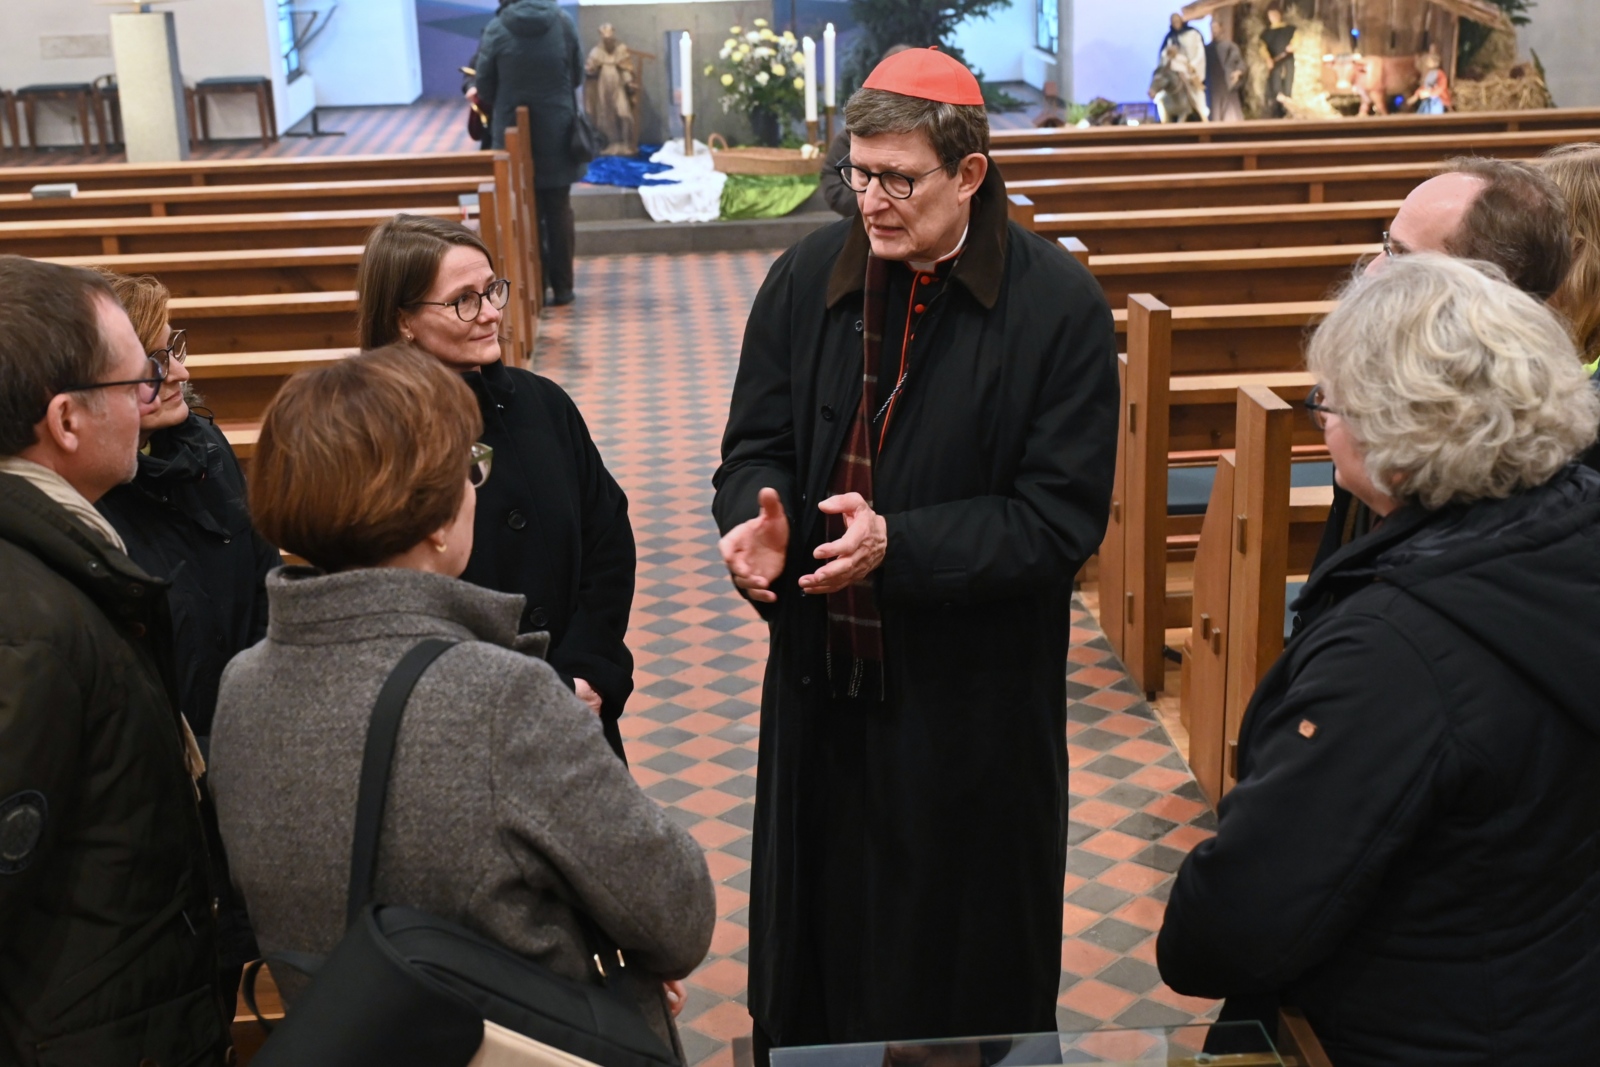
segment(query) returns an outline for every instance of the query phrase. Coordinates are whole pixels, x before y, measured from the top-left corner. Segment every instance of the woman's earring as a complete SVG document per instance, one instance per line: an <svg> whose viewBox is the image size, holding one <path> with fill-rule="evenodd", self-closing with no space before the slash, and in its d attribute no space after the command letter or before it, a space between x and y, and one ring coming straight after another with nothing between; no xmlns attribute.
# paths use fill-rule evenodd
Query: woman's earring
<svg viewBox="0 0 1600 1067"><path fill-rule="evenodd" d="M441 542L434 544L436 551L442 554L447 551L447 545Z"/></svg>
<svg viewBox="0 0 1600 1067"><path fill-rule="evenodd" d="M407 330L408 331L402 331L403 338L408 342L414 340L414 336L411 332Z"/></svg>

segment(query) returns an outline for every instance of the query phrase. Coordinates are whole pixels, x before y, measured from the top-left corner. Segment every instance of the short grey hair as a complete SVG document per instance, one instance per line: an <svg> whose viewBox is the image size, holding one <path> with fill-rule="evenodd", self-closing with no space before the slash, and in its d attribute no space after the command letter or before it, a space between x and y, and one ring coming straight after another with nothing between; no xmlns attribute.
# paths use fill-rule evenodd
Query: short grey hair
<svg viewBox="0 0 1600 1067"><path fill-rule="evenodd" d="M1509 283L1503 271L1490 264L1428 253L1395 258L1379 275L1356 277L1340 295L1339 304L1312 337L1307 363L1362 450L1372 485L1402 501L1414 501L1428 509L1508 495L1542 484L1595 440L1600 429L1600 398L1584 372L1568 330L1553 310Z"/></svg>
<svg viewBox="0 0 1600 1067"><path fill-rule="evenodd" d="M948 175L955 176L962 159L971 154L987 154L990 146L990 130L986 108L978 105L959 105L917 98L883 90L862 88L856 91L845 105L846 130L852 135L867 138L884 134L897 134L923 130Z"/></svg>

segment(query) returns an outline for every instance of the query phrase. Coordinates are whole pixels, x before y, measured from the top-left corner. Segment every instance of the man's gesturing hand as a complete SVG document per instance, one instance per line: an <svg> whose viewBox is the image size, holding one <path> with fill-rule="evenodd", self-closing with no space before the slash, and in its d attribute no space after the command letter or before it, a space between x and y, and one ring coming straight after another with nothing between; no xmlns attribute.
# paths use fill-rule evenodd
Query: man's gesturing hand
<svg viewBox="0 0 1600 1067"><path fill-rule="evenodd" d="M789 533L789 525L777 490L763 487L758 496L761 511L758 516L733 528L719 542L719 549L736 586L745 592L751 600L762 603L774 603L777 597L770 587L784 571Z"/></svg>
<svg viewBox="0 0 1600 1067"><path fill-rule="evenodd" d="M885 519L874 512L858 492L828 497L817 505L824 514L840 514L846 519L847 531L839 540L819 545L814 552L815 558L832 560L812 574L803 576L798 581L801 591L810 594L826 594L835 592L865 577L882 563L887 549L887 532Z"/></svg>

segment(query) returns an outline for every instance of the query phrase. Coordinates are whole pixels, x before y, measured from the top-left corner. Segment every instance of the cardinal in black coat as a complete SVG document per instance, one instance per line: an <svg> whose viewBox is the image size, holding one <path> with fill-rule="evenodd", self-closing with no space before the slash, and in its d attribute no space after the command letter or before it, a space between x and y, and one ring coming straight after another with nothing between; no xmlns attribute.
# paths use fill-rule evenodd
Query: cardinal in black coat
<svg viewBox="0 0 1600 1067"><path fill-rule="evenodd" d="M1113 475L1117 389L1113 318L1094 278L1056 247L1008 221L1005 185L989 159L979 88L964 67L938 52L914 49L884 61L846 111L854 140L845 182L857 191L863 214L811 234L774 264L748 319L713 502L732 578L771 623L771 648L763 692L752 888L749 999L758 1047L1053 1030L1058 987L1067 800L1065 677L1073 577L1103 536ZM936 148L927 131L883 127L883 100L896 94L968 107L983 138L953 153Z"/></svg>

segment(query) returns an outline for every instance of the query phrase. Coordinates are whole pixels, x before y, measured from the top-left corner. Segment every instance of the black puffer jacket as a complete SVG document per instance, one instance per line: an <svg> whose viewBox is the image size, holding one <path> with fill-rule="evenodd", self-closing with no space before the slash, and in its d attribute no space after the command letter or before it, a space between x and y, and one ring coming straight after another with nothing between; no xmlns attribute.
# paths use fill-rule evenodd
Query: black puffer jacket
<svg viewBox="0 0 1600 1067"><path fill-rule="evenodd" d="M157 1063L165 1067L221 1063L228 1036L223 1005L215 987L214 921L201 819L184 759L179 720L172 706L164 583L151 578L21 478L0 474L0 1063L48 1066Z"/></svg>
<svg viewBox="0 0 1600 1067"><path fill-rule="evenodd" d="M484 31L477 59L476 85L482 98L492 103L493 147L504 148L506 130L515 125L517 106L530 108L531 140L536 189L568 186L579 180L582 171L570 148L571 127L576 113L575 91L584 76L576 26L554 0L516 0L500 11Z"/></svg>
<svg viewBox="0 0 1600 1067"><path fill-rule="evenodd" d="M254 530L248 513L246 484L240 466L223 433L206 418L192 413L186 422L151 435L149 454L140 454L136 479L107 493L96 505L126 541L129 556L146 571L168 580L180 709L202 741L209 734L222 670L234 655L265 637L267 619L266 574L282 562L277 550Z"/></svg>
<svg viewBox="0 0 1600 1067"><path fill-rule="evenodd" d="M1161 973L1174 990L1191 995L1230 998L1228 1015L1269 1013L1278 1002L1302 1006L1338 1067L1374 1065L1562 1065L1592 1062L1600 1039L1600 745L1600 474L1574 464L1543 487L1506 499L1427 512L1406 506L1316 570L1299 603L1302 628L1256 690L1239 741L1240 783L1221 803L1219 835L1197 847L1178 873L1157 947Z"/></svg>

